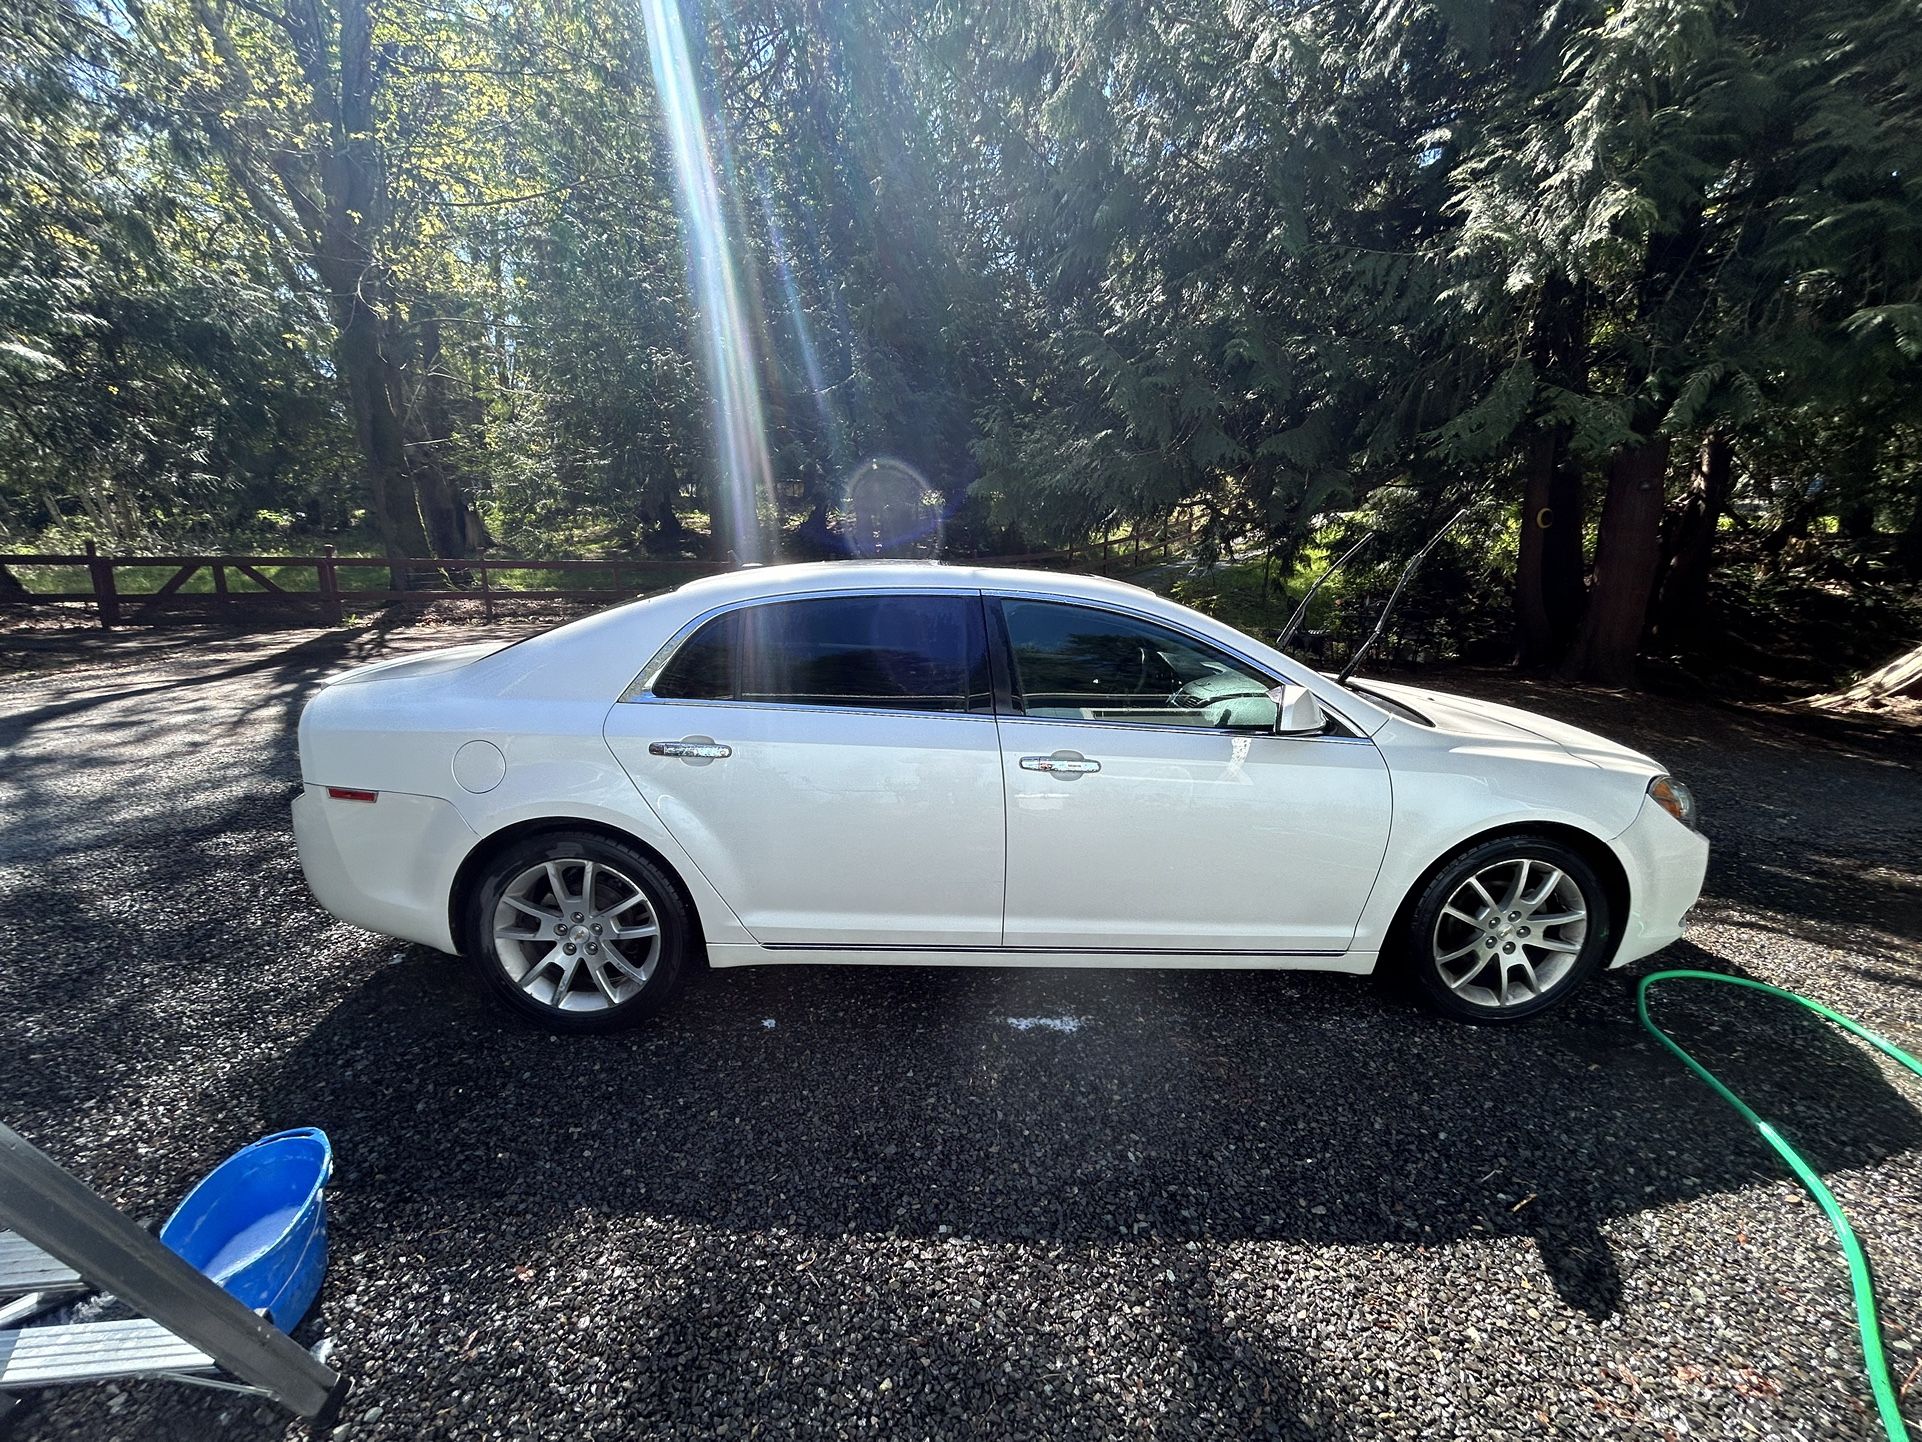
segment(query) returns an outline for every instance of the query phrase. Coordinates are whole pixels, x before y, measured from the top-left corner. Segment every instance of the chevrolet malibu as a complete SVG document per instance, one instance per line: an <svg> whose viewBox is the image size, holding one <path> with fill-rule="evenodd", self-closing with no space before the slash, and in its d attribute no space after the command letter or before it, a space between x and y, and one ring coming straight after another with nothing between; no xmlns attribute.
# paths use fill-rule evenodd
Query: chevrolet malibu
<svg viewBox="0 0 1922 1442"><path fill-rule="evenodd" d="M1594 972L1644 957L1679 936L1707 864L1689 791L1647 756L1585 731L1506 706L1382 682L1340 684L1243 633L1146 591L1104 579L921 563L845 563L750 569L702 580L513 643L469 645L367 665L332 678L303 711L294 828L308 885L328 911L361 927L467 957L502 1002L561 1031L611 1030L659 1011L693 967L789 963L1400 970L1433 1009L1464 1021L1515 1022L1555 1007Z"/></svg>

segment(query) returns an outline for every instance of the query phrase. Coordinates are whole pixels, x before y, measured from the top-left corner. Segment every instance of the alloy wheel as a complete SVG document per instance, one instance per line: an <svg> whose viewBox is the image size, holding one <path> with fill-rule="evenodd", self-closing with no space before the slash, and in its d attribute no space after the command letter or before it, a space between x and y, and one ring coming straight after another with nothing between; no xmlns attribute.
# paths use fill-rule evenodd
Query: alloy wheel
<svg viewBox="0 0 1922 1442"><path fill-rule="evenodd" d="M621 1005L639 994L653 976L661 955L661 922L645 888L619 869L589 858L563 857L528 866L510 881L495 909L492 934L503 972L526 996L543 1006L571 1012L597 1012Z"/></svg>
<svg viewBox="0 0 1922 1442"><path fill-rule="evenodd" d="M1447 988L1465 1001L1485 1007L1506 1008L1530 1003L1552 991L1575 967L1587 936L1588 903L1579 884L1566 872L1546 861L1523 857L1497 861L1479 868L1455 889L1438 915L1431 940L1433 962Z"/></svg>

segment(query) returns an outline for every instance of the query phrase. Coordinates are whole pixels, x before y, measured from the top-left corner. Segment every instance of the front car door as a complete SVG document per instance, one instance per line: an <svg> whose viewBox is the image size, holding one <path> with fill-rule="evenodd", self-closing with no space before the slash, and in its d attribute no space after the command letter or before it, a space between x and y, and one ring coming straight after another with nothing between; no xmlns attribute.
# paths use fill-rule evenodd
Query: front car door
<svg viewBox="0 0 1922 1442"><path fill-rule="evenodd" d="M750 602L695 622L669 656L607 719L606 738L644 798L757 940L767 946L997 946L1000 941L1004 851L1003 797L980 593L915 591L889 594L834 594Z"/></svg>
<svg viewBox="0 0 1922 1442"><path fill-rule="evenodd" d="M1309 736L1275 735L1274 678L1212 644L1156 620L1086 603L1011 596L989 598L990 625L998 635L1008 713L1000 724L1008 845L1004 943L1007 947L1128 952L1329 953L1347 949L1385 852L1392 806L1387 768L1374 743L1332 719L1327 732Z"/></svg>

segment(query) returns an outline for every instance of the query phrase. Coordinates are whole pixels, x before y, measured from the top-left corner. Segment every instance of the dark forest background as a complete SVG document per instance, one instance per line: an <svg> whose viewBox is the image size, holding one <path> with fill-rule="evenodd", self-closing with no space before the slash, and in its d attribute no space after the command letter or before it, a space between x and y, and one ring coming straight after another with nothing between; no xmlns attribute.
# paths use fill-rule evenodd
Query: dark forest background
<svg viewBox="0 0 1922 1442"><path fill-rule="evenodd" d="M0 35L0 550L340 547L380 556L813 556L871 547L858 491L877 457L933 519L947 554L1003 553L1180 530L1193 562L1165 576L1176 593L1251 625L1271 622L1330 552L1365 527L1385 532L1327 603L1358 608L1442 519L1472 506L1423 576L1410 621L1453 649L1618 685L1659 666L1715 684L1813 685L1914 643L1922 518L1922 5L1851 0L1796 3L1185 0L871 0L14 0Z"/></svg>

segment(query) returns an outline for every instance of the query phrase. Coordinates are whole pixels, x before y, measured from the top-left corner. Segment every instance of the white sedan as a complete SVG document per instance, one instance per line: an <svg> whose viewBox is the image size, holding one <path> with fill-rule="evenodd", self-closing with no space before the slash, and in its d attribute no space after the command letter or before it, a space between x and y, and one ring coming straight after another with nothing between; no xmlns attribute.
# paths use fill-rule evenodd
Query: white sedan
<svg viewBox="0 0 1922 1442"><path fill-rule="evenodd" d="M1142 589L1094 578L924 563L847 563L738 570L507 644L475 644L373 664L331 679L303 712L294 827L308 884L328 911L362 927L469 957L501 1000L559 1030L605 1030L655 1013L693 967L809 962L1312 969L1356 973L1400 966L1434 1009L1466 1021L1515 1021L1552 1008L1596 970L1641 958L1678 937L1704 877L1707 853L1688 790L1645 755L1582 730L1502 705L1378 682L1341 685L1245 634Z"/></svg>

